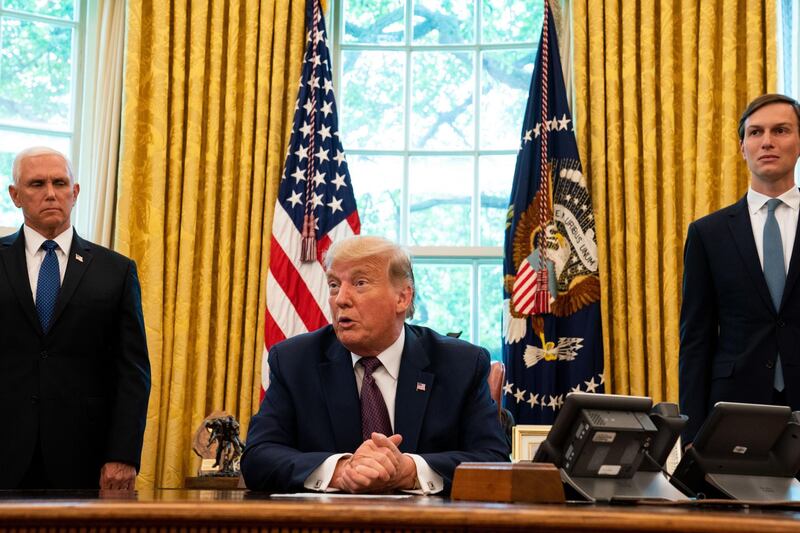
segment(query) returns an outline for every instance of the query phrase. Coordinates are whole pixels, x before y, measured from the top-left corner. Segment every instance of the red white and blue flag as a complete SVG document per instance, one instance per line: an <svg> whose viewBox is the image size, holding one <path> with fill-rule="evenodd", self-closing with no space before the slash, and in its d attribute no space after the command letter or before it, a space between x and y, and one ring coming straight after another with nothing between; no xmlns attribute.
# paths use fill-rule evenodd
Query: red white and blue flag
<svg viewBox="0 0 800 533"><path fill-rule="evenodd" d="M265 346L262 361L262 396L268 385L267 352L275 344L292 336L317 329L331 322L327 303L328 289L322 261L325 252L332 242L360 233L360 223L345 156L338 132L338 124L326 30L319 0L308 0L306 8L306 48L289 146L276 202L272 229L270 262L266 285Z"/></svg>

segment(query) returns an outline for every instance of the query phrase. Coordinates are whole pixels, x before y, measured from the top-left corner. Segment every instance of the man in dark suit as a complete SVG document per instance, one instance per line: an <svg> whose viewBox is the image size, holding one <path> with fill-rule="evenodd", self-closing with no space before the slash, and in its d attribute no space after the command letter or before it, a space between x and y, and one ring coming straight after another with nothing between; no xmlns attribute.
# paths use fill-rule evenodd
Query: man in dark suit
<svg viewBox="0 0 800 533"><path fill-rule="evenodd" d="M15 234L0 239L0 402L6 417L0 445L0 488L91 488L132 490L139 465L150 385L150 371L142 313L140 289L134 261L78 237L71 224L71 212L79 192L67 158L52 149L38 147L25 150L16 156L9 193L15 205L23 210L24 226Z"/></svg>
<svg viewBox="0 0 800 533"><path fill-rule="evenodd" d="M462 341L440 335L427 328L405 325L404 319L413 315L414 283L409 256L398 246L382 238L361 236L339 241L330 248L325 261L333 325L286 340L273 347L269 355L270 383L258 413L252 418L241 468L248 488L267 491L338 490L349 492L380 492L404 490L432 493L449 492L455 467L463 461L507 461L509 452L488 387L489 358L486 350Z"/></svg>
<svg viewBox="0 0 800 533"><path fill-rule="evenodd" d="M776 94L768 94L757 98L748 105L739 122L741 153L751 173L750 188L746 196L733 205L697 220L689 226L684 253L683 300L680 323L680 410L690 418L682 436L684 445L690 443L715 403L721 401L784 405L800 410L800 289L797 282L800 271L800 246L797 242L800 193L794 180L794 170L800 154L800 104L792 98Z"/></svg>

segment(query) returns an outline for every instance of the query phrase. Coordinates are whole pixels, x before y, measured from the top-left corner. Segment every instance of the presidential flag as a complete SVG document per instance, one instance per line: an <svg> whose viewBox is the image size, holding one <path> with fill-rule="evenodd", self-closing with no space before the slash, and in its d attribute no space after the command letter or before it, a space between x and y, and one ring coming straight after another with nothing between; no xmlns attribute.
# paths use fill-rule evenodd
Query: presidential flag
<svg viewBox="0 0 800 533"><path fill-rule="evenodd" d="M564 402L565 395L571 391L602 392L604 387L603 354L599 300L600 292L595 225L587 181L582 171L558 53L557 37L549 5L545 0L544 20L521 137L505 232L503 346L507 377L504 387L504 403L520 424L551 424Z"/></svg>
<svg viewBox="0 0 800 533"><path fill-rule="evenodd" d="M317 329L329 323L331 318L327 303L328 291L322 260L331 242L360 233L360 223L345 156L338 132L338 124L326 30L319 0L308 0L306 7L306 48L289 146L274 211L269 270L266 283L265 347L262 359L262 396L268 385L267 352L275 344L292 336Z"/></svg>

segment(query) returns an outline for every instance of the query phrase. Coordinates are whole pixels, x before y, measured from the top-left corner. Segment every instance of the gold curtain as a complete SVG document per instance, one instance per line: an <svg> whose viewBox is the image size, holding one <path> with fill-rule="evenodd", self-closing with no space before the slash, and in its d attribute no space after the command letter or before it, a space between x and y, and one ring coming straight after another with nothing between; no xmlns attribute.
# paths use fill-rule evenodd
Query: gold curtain
<svg viewBox="0 0 800 533"><path fill-rule="evenodd" d="M264 280L268 259L272 213L287 144L303 54L305 0L213 0L198 2L151 0L128 0L126 61L118 205L115 232L115 247L138 263L153 380L138 488L181 487L185 475L194 475L200 460L191 452L191 437L203 418L213 410L224 409L238 418L243 436L259 400L261 355L263 348Z"/></svg>
<svg viewBox="0 0 800 533"><path fill-rule="evenodd" d="M748 172L740 156L736 129L740 114L750 99L776 88L775 6L772 0L573 0L575 111L580 153L593 192L601 270L602 315L605 344L607 385L613 393L647 395L657 400L678 401L679 316L681 291L683 241L690 221L739 199L748 186Z"/></svg>

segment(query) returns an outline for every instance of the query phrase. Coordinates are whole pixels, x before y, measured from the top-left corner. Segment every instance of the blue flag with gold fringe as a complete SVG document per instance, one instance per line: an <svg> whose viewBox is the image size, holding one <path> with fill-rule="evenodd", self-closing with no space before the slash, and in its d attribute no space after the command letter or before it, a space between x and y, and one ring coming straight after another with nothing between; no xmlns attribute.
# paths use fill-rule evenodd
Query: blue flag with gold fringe
<svg viewBox="0 0 800 533"><path fill-rule="evenodd" d="M588 185L582 169L564 83L556 33L551 12L545 0L544 22L525 115L505 231L503 345L507 379L504 385L504 404L519 424L551 424L563 404L565 395L571 391L603 392L604 386L598 260L593 211Z"/></svg>

